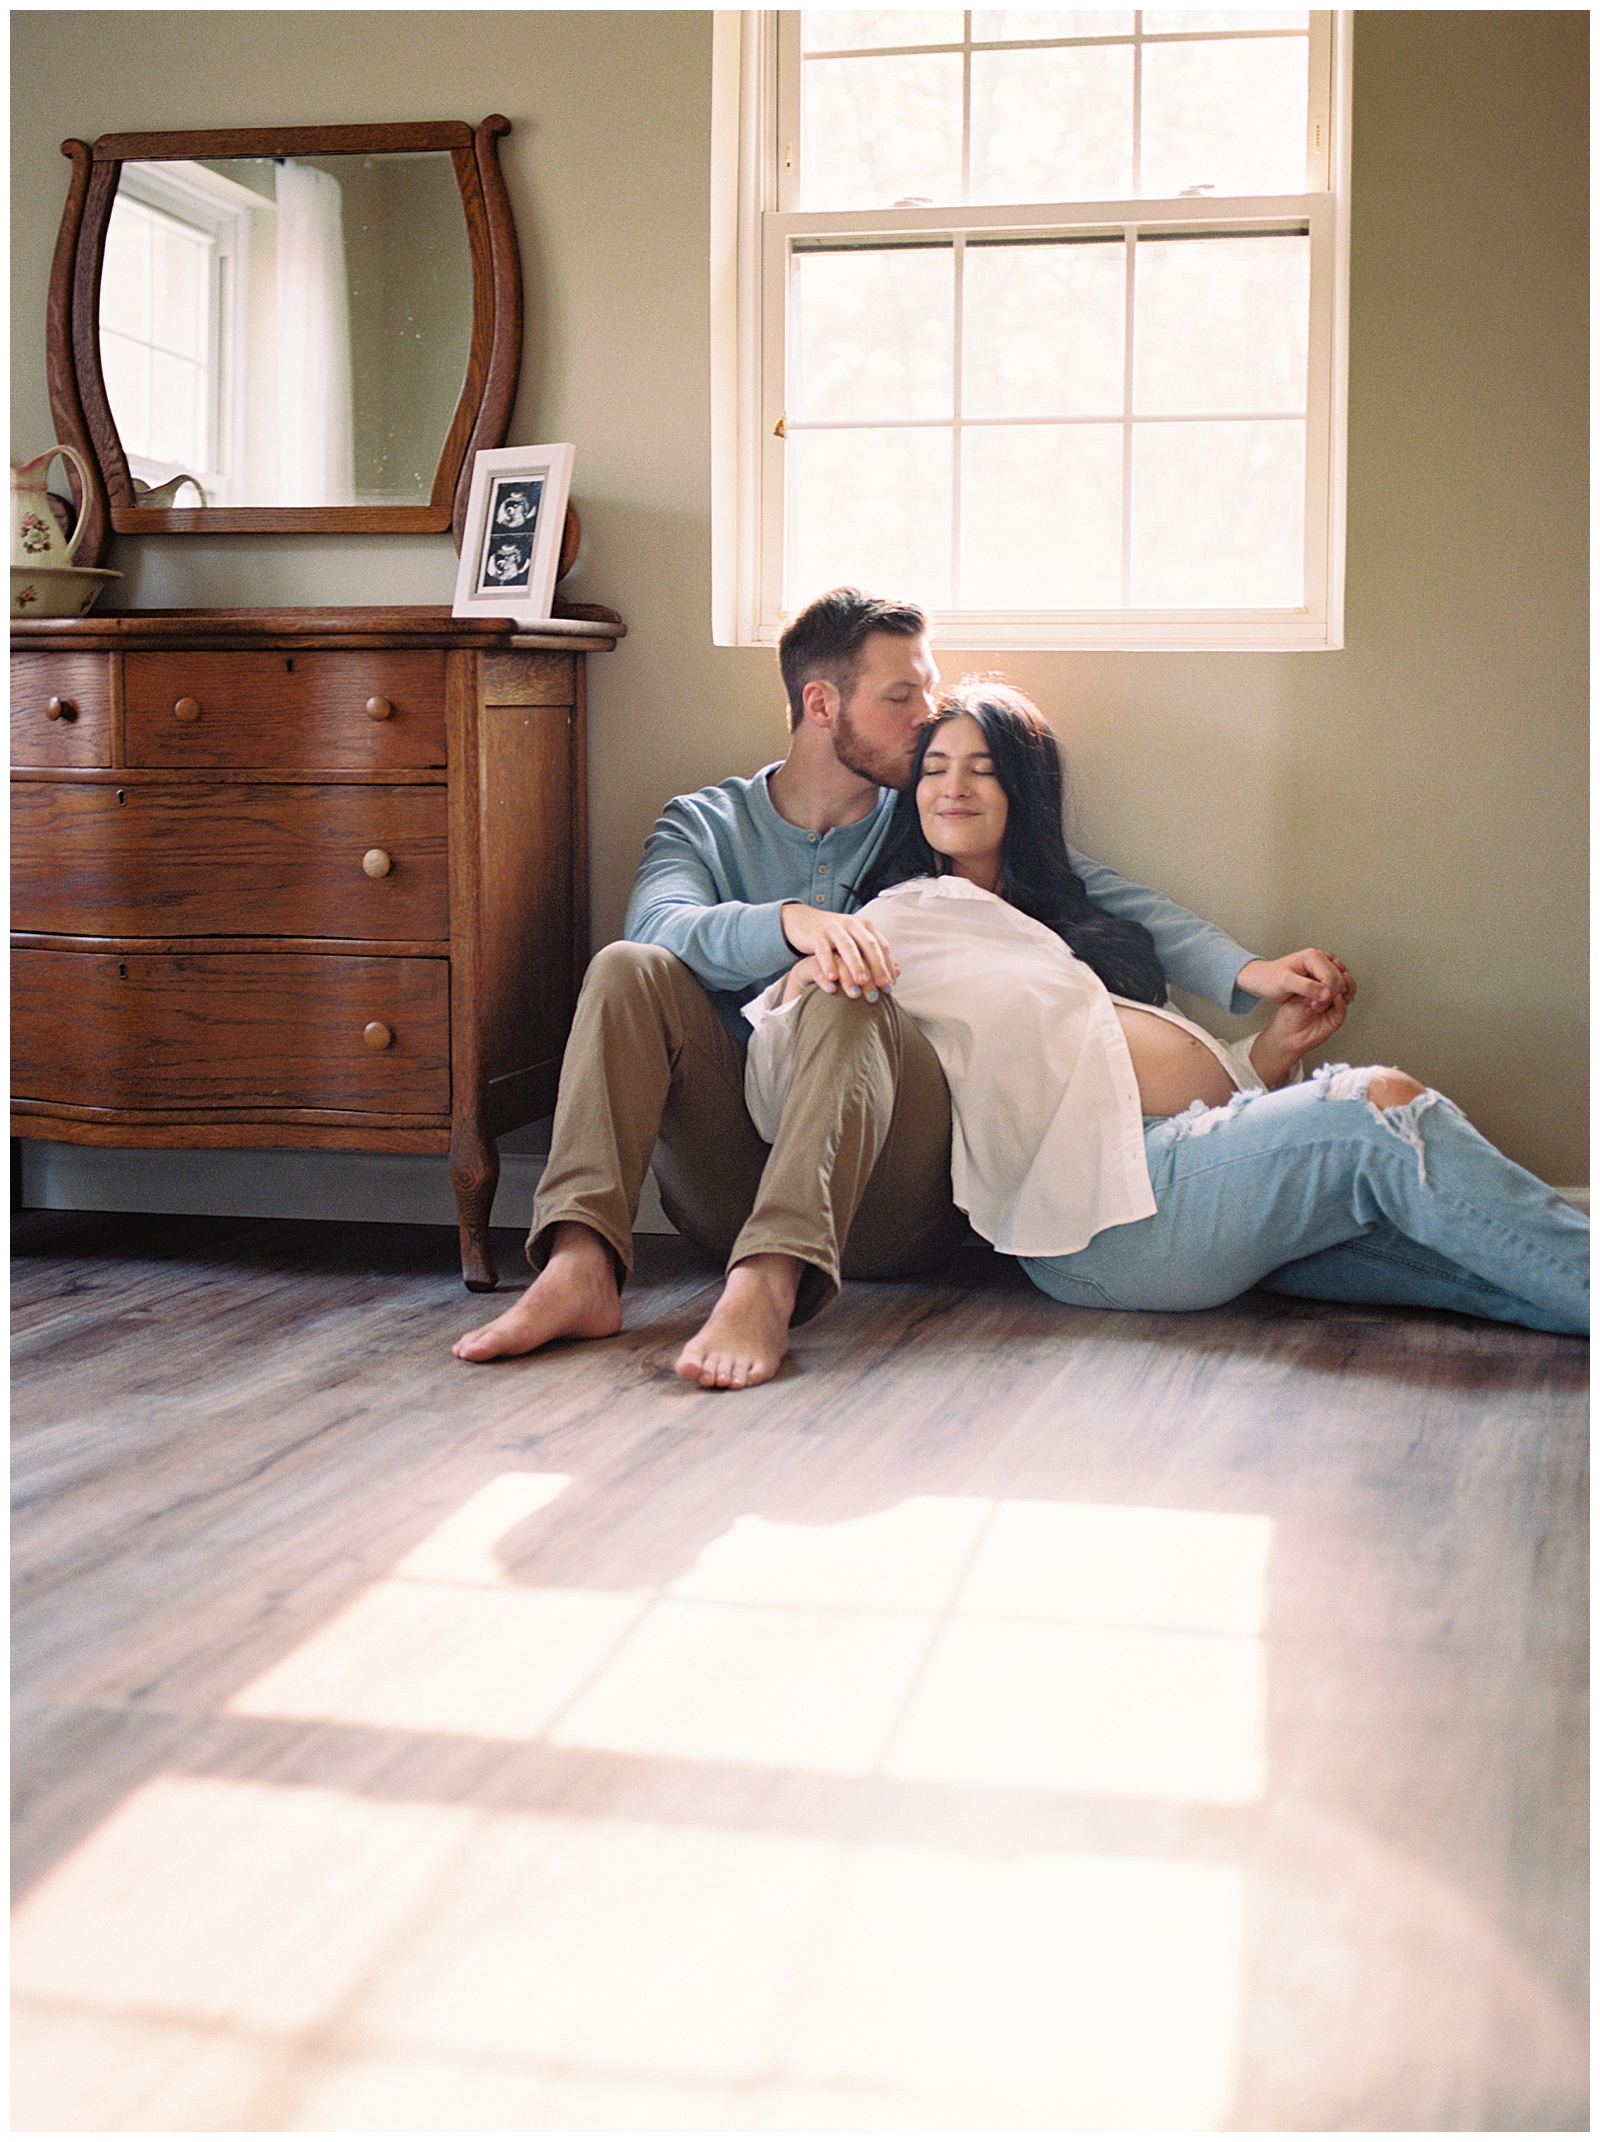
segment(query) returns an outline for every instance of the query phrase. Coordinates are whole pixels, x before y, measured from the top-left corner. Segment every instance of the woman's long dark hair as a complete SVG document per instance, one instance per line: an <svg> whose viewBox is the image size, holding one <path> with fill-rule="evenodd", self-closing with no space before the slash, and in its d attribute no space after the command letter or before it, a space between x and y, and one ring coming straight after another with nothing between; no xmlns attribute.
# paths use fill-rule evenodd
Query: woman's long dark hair
<svg viewBox="0 0 1600 2142"><path fill-rule="evenodd" d="M1163 1003L1167 988L1150 933L1140 923L1108 914L1093 903L1069 859L1063 832L1063 778L1059 747L1048 724L1026 696L1002 683L964 683L942 700L937 718L922 734L908 784L899 795L884 844L855 891L863 903L888 886L917 877L950 874L952 862L932 848L923 833L915 796L926 752L946 721L968 715L980 726L1008 805L998 890L1006 900L1056 932L1114 993L1143 1003Z"/></svg>

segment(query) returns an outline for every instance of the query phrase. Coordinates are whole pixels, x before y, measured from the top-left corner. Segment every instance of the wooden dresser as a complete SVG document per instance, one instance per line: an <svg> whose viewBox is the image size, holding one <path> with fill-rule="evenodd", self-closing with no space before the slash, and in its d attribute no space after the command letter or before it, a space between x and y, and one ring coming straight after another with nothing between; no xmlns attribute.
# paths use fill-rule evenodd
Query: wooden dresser
<svg viewBox="0 0 1600 2142"><path fill-rule="evenodd" d="M304 1147L449 1155L468 1288L495 1285L487 1229L499 1165L494 1138L553 1109L561 1054L588 951L584 698L586 655L613 646L622 624L564 619L533 631L429 608L151 612L68 621L12 621L13 1134L113 1147Z"/></svg>

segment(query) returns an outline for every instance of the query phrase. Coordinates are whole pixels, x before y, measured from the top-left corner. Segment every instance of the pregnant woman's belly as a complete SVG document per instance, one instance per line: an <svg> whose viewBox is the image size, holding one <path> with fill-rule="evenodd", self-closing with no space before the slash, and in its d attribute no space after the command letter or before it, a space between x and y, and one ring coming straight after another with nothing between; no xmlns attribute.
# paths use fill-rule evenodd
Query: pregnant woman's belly
<svg viewBox="0 0 1600 2142"><path fill-rule="evenodd" d="M1205 1045L1168 1019L1118 1003L1115 1007L1126 1040L1137 1082L1142 1112L1150 1117L1179 1114L1198 1099L1213 1107L1226 1103L1237 1089L1220 1062Z"/></svg>

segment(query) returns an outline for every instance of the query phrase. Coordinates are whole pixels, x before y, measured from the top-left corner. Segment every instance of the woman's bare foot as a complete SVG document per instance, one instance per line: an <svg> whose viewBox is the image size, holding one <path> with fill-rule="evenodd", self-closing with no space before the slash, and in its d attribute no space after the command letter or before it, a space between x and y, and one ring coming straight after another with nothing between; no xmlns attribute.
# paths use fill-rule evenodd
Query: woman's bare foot
<svg viewBox="0 0 1600 2142"><path fill-rule="evenodd" d="M612 1251L602 1238L581 1223L563 1223L556 1229L547 1265L514 1306L489 1323L468 1332L451 1349L457 1359L474 1362L528 1353L560 1337L602 1338L620 1331L623 1319Z"/></svg>
<svg viewBox="0 0 1600 2142"><path fill-rule="evenodd" d="M802 1267L798 1258L777 1254L764 1254L744 1259L729 1271L722 1295L708 1320L683 1349L675 1365L678 1376L703 1388L745 1389L771 1379L787 1353L789 1324Z"/></svg>

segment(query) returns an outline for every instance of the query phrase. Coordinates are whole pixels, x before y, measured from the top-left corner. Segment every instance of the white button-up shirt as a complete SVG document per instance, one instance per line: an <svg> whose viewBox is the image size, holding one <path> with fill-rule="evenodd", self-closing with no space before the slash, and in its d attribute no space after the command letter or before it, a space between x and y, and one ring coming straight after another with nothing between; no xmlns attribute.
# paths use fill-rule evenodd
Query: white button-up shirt
<svg viewBox="0 0 1600 2142"><path fill-rule="evenodd" d="M900 969L894 997L925 1033L944 1070L953 1105L952 1188L955 1201L985 1238L1010 1255L1073 1253L1104 1229L1154 1213L1137 1082L1113 997L1095 973L1049 928L961 877L909 881L886 890L861 911L889 944ZM744 1009L753 1031L746 1067L746 1104L762 1137L775 1139L790 1081L794 1004L780 1010L781 979ZM1217 1056L1235 1088L1261 1088L1243 1043L1228 1047L1168 1007L1139 1006L1182 1027Z"/></svg>

